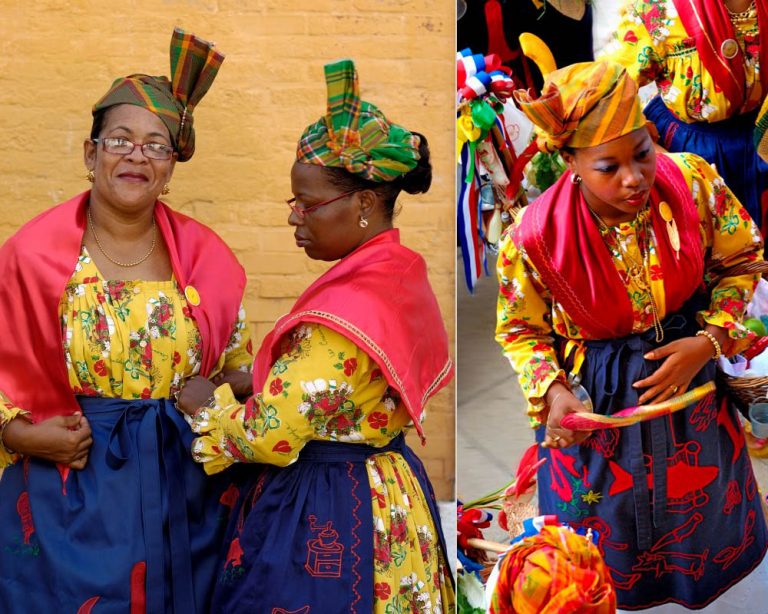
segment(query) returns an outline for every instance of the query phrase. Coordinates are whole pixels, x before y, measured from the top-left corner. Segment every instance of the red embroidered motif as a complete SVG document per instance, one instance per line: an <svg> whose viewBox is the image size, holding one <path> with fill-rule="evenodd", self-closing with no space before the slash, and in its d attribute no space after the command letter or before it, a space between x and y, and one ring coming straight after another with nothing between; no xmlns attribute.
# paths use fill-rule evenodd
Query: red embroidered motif
<svg viewBox="0 0 768 614"><path fill-rule="evenodd" d="M605 458L611 458L619 441L619 431L616 427L597 431L582 444L583 445L594 450Z"/></svg>
<svg viewBox="0 0 768 614"><path fill-rule="evenodd" d="M288 610L278 607L273 607L271 614L309 614L310 610L310 606L308 605L296 610Z"/></svg>
<svg viewBox="0 0 768 614"><path fill-rule="evenodd" d="M95 596L90 598L79 607L77 614L90 614L93 608L100 598L99 596Z"/></svg>
<svg viewBox="0 0 768 614"><path fill-rule="evenodd" d="M135 564L131 570L130 581L130 614L146 614L146 562L142 561Z"/></svg>
<svg viewBox="0 0 768 614"><path fill-rule="evenodd" d="M239 566L242 564L241 560L243 552L244 552L239 542L239 537L234 539L233 539L230 545L224 566L225 570L230 564L234 567Z"/></svg>
<svg viewBox="0 0 768 614"><path fill-rule="evenodd" d="M699 466L698 461L701 445L697 442L691 441L683 445L677 445L678 451L666 460L667 464L668 512L673 513L686 513L707 503L710 496L702 490L717 477L719 470L717 466ZM609 490L609 495L613 495L632 488L633 482L631 474L613 461L609 461L609 467L614 477L614 481ZM648 488L653 489L652 458L646 456Z"/></svg>
<svg viewBox="0 0 768 614"><path fill-rule="evenodd" d="M703 575L705 562L709 552L708 548L701 554L691 554L661 550L662 547L681 543L694 533L696 529L703 520L703 515L697 511L682 525L673 529L658 539L649 551L640 553L637 564L632 567L632 571L654 571L656 579L665 573L679 572L691 576L698 581Z"/></svg>
<svg viewBox="0 0 768 614"><path fill-rule="evenodd" d="M23 535L23 543L28 546L31 536L35 531L29 500L29 495L27 491L23 491L20 495L17 501L16 508L20 518Z"/></svg>
<svg viewBox="0 0 768 614"><path fill-rule="evenodd" d="M752 534L755 524L755 520L756 514L754 510L750 510L747 515L742 542L737 546L728 546L715 555L712 559L716 562L722 564L722 569L725 570L740 557L751 544L756 540Z"/></svg>
<svg viewBox="0 0 768 614"><path fill-rule="evenodd" d="M305 568L313 577L328 577L337 578L341 577L342 557L344 548L343 544L338 543L339 534L333 527L332 520L322 525L317 525L315 515L309 515L310 529L313 533L318 532L317 538L307 541L308 552Z"/></svg>
<svg viewBox="0 0 768 614"><path fill-rule="evenodd" d="M735 425L728 410L728 401L727 397L723 397L717 417L717 424L724 427L732 442L734 447L731 462L735 463L745 444L745 439L740 427L740 425Z"/></svg>
<svg viewBox="0 0 768 614"><path fill-rule="evenodd" d="M237 488L234 484L231 484L222 494L219 500L220 504L229 508L231 512L235 505L239 497L239 492Z"/></svg>
<svg viewBox="0 0 768 614"><path fill-rule="evenodd" d="M723 510L724 514L731 514L734 508L741 503L743 499L738 481L736 480L732 480L728 483L726 495L726 501Z"/></svg>

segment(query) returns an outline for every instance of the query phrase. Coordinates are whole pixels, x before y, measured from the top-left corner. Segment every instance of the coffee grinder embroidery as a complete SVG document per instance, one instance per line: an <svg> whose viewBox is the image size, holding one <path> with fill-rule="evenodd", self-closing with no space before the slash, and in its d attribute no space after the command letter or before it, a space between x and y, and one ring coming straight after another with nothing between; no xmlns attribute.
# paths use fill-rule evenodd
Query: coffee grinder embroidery
<svg viewBox="0 0 768 614"><path fill-rule="evenodd" d="M315 524L317 519L313 514L308 517L310 524L310 529L313 533L318 532L316 537L307 541L307 561L305 565L306 570L314 577L331 577L336 578L341 577L342 554L345 546L338 542L339 533L333 528L331 520L322 525Z"/></svg>

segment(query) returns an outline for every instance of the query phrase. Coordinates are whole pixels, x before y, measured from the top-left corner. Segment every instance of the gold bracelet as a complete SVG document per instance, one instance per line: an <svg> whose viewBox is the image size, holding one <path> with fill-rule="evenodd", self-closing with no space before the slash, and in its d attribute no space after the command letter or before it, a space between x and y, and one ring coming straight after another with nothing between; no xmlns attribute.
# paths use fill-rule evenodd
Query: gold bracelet
<svg viewBox="0 0 768 614"><path fill-rule="evenodd" d="M705 336L712 344L714 348L715 352L713 359L717 360L722 356L721 346L719 342L713 334L708 331L704 330L699 330L696 334L696 336Z"/></svg>

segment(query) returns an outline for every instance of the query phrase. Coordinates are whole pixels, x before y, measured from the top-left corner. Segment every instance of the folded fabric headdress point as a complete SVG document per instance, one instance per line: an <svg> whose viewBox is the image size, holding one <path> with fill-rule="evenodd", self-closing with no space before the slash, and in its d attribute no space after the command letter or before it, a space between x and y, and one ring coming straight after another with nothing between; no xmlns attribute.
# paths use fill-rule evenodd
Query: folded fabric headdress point
<svg viewBox="0 0 768 614"><path fill-rule="evenodd" d="M195 138L193 110L208 91L224 59L224 55L213 49L215 45L177 28L173 32L170 48L171 80L164 76L151 76L143 74L135 74L115 80L110 89L94 106L92 111L94 115L99 111L118 104L131 104L143 107L154 113L161 119L168 129L180 162L184 162L192 157L195 147Z"/></svg>
<svg viewBox="0 0 768 614"><path fill-rule="evenodd" d="M353 61L347 59L325 65L325 75L327 87L327 115L306 128L299 141L297 149L297 161L330 167L341 168L374 182L385 182L394 180L416 167L419 159L419 138L401 126L390 122L376 106L360 99L357 73Z"/></svg>
<svg viewBox="0 0 768 614"><path fill-rule="evenodd" d="M554 151L566 146L576 148L591 147L616 139L644 126L646 122L637 93L637 84L620 64L610 61L601 61L577 63L552 72L546 77L540 98L533 98L527 90L518 90L513 93L520 109L533 121L539 147L543 151Z"/></svg>

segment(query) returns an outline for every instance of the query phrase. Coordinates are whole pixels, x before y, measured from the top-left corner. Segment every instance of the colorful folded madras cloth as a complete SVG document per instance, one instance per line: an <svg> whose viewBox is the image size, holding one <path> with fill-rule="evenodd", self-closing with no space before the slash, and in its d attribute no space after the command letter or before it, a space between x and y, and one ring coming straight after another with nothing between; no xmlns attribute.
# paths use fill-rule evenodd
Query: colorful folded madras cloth
<svg viewBox="0 0 768 614"><path fill-rule="evenodd" d="M569 614L576 612L583 614L613 614L616 610L616 596L608 569L590 535L580 535L569 527L557 524L555 517L542 517L545 521L534 531L525 531L533 534L523 538L505 554L498 564L498 574L490 600L490 614Z"/></svg>

